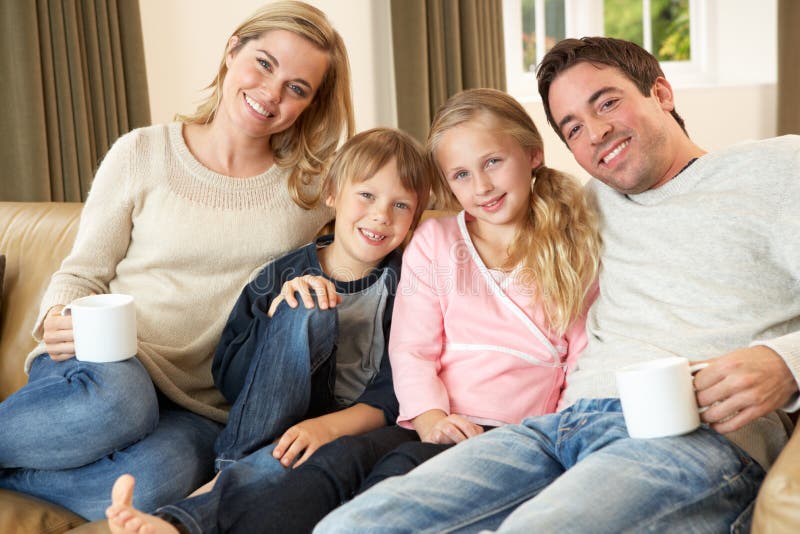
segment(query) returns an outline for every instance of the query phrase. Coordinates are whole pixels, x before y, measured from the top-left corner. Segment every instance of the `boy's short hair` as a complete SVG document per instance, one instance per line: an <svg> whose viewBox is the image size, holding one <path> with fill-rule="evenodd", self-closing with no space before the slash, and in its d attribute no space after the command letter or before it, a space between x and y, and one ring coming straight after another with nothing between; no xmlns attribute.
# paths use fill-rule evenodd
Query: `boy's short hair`
<svg viewBox="0 0 800 534"><path fill-rule="evenodd" d="M543 103L548 122L564 142L565 140L552 115L549 104L549 94L550 86L560 73L578 63L582 62L613 67L622 72L639 90L645 97L649 96L657 77L665 77L657 59L642 47L629 41L607 37L584 37L580 39L565 39L557 43L545 55L537 70L538 89ZM670 113L686 134L684 121L674 108Z"/></svg>
<svg viewBox="0 0 800 534"><path fill-rule="evenodd" d="M396 161L397 170L403 187L407 190L415 193L417 202L411 229L415 228L428 203L432 182L433 170L421 144L407 133L391 128L375 128L360 133L349 139L338 151L322 184L322 198L335 198L347 180L358 183L366 181L392 160Z"/></svg>

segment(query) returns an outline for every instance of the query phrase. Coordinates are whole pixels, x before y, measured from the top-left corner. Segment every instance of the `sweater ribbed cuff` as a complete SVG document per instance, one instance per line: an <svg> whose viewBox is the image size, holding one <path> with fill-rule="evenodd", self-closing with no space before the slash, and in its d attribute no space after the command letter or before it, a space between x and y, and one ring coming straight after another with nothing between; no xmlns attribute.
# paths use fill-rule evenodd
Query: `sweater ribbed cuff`
<svg viewBox="0 0 800 534"><path fill-rule="evenodd" d="M750 347L760 345L765 346L773 350L784 360L793 376L800 391L800 332L794 332L768 341L762 340L758 340L751 343ZM795 393L787 404L782 409L787 412L793 412L800 409L800 394Z"/></svg>
<svg viewBox="0 0 800 534"><path fill-rule="evenodd" d="M58 305L66 305L77 299L91 294L86 288L78 287L69 287L51 291L48 289L43 298L37 318L32 331L33 338L38 342L42 342L43 332L43 323L46 315L51 308Z"/></svg>

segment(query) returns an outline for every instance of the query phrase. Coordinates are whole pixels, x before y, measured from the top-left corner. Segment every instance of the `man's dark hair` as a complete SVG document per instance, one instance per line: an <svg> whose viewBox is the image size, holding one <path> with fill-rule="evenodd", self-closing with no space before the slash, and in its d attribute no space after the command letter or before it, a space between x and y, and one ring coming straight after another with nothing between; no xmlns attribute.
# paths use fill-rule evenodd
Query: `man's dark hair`
<svg viewBox="0 0 800 534"><path fill-rule="evenodd" d="M649 96L657 78L665 76L656 58L637 44L623 40L605 37L584 37L580 39L565 39L559 42L546 53L537 70L538 89L541 96L548 121L562 140L566 142L551 113L549 102L549 90L552 83L561 72L581 62L614 67L621 71L627 78L633 82L644 96ZM684 121L674 108L671 114L686 134Z"/></svg>

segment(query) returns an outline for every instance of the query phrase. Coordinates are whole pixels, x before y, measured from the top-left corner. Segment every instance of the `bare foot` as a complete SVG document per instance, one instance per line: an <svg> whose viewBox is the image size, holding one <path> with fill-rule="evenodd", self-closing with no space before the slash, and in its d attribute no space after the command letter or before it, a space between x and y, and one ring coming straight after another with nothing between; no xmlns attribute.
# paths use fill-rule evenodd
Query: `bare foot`
<svg viewBox="0 0 800 534"><path fill-rule="evenodd" d="M123 475L117 479L112 489L112 504L106 511L110 529L113 534L179 534L175 527L162 519L137 510L133 506L132 502L135 479L130 475Z"/></svg>
<svg viewBox="0 0 800 534"><path fill-rule="evenodd" d="M202 486L197 489L188 496L193 497L199 495L210 492L213 488L218 478L220 473L218 472L214 477L214 478Z"/></svg>

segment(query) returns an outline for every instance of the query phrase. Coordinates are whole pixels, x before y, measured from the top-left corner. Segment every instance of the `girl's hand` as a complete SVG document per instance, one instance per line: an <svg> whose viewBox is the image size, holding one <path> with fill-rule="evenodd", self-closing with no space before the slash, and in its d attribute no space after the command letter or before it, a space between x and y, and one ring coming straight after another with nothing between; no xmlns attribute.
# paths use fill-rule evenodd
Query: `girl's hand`
<svg viewBox="0 0 800 534"><path fill-rule="evenodd" d="M320 447L338 437L327 424L316 419L307 419L289 428L281 437L273 450L273 457L286 467L292 466L296 468L303 463ZM302 456L298 457L302 452Z"/></svg>
<svg viewBox="0 0 800 534"><path fill-rule="evenodd" d="M467 439L478 435L484 432L482 427L471 422L463 416L455 414L448 415L438 410L431 410L415 418L412 422L420 437L420 440L424 442L445 444L450 443L458 443Z"/></svg>
<svg viewBox="0 0 800 534"><path fill-rule="evenodd" d="M297 308L298 302L295 293L299 293L305 307L308 309L314 308L315 304L312 294L316 295L320 310L336 307L337 304L341 302L341 296L336 293L335 284L323 276L306 275L288 280L282 286L280 295L273 300L268 311L268 316L272 317L280 302L284 301L292 308Z"/></svg>
<svg viewBox="0 0 800 534"><path fill-rule="evenodd" d="M57 361L63 361L74 357L74 338L72 320L70 315L64 316L60 315L65 305L55 305L47 313L43 325L43 339L46 349L52 360Z"/></svg>

